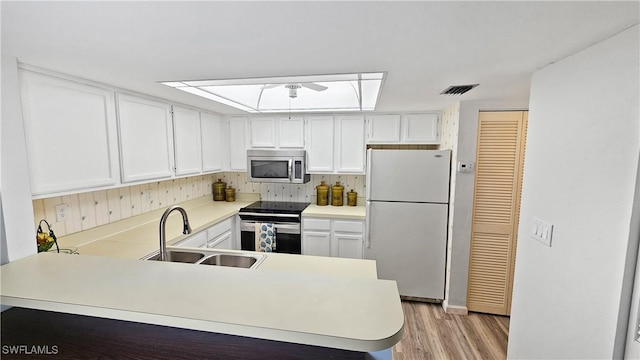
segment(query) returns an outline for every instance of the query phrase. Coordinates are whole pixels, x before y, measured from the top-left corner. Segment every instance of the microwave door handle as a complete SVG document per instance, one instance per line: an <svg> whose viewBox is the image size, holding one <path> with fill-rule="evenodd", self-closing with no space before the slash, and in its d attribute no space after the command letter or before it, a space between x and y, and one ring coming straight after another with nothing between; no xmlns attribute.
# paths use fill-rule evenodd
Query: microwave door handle
<svg viewBox="0 0 640 360"><path fill-rule="evenodd" d="M293 159L290 158L288 161L288 167L289 177L289 181L292 182L293 180Z"/></svg>

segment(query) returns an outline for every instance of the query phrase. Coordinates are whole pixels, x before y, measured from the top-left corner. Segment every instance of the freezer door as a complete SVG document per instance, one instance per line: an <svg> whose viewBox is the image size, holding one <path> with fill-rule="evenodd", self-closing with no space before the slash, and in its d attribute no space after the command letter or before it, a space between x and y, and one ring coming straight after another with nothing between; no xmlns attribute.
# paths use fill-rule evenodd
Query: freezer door
<svg viewBox="0 0 640 360"><path fill-rule="evenodd" d="M448 203L451 154L449 150L386 150L370 149L368 153L367 200L378 201L425 202Z"/></svg>
<svg viewBox="0 0 640 360"><path fill-rule="evenodd" d="M379 279L396 280L401 295L434 299L444 299L447 223L448 204L378 202L367 202L367 245L365 249L365 258L376 260Z"/></svg>

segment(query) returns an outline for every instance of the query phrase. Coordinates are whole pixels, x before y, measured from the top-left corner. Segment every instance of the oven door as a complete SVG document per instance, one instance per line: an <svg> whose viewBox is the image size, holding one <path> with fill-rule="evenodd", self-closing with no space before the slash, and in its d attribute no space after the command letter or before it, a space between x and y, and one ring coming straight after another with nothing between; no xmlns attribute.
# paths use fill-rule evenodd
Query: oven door
<svg viewBox="0 0 640 360"><path fill-rule="evenodd" d="M276 235L276 252L278 253L301 254L301 230L300 223L294 222L290 223L284 222L273 222ZM242 220L240 225L241 229L241 250L255 251L255 224L260 222L248 220Z"/></svg>

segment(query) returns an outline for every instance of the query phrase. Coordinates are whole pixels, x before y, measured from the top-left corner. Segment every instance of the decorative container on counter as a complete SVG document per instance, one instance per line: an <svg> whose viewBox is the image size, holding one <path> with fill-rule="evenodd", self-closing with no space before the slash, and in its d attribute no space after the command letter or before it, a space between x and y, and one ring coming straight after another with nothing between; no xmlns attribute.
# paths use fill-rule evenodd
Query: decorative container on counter
<svg viewBox="0 0 640 360"><path fill-rule="evenodd" d="M235 202L236 190L236 189L230 186L225 190L225 200L228 202Z"/></svg>
<svg viewBox="0 0 640 360"><path fill-rule="evenodd" d="M347 194L347 205L350 206L357 206L357 192L355 192L352 188Z"/></svg>
<svg viewBox="0 0 640 360"><path fill-rule="evenodd" d="M332 206L343 206L343 198L344 186L340 185L340 182L336 182L336 184L332 186L332 193L331 198L332 196Z"/></svg>
<svg viewBox="0 0 640 360"><path fill-rule="evenodd" d="M317 192L317 205L322 206L327 206L329 202L328 198L329 192L329 185L326 184L325 181L321 181L321 184L316 186Z"/></svg>
<svg viewBox="0 0 640 360"><path fill-rule="evenodd" d="M220 179L218 179L218 181L213 183L212 188L213 186L213 200L216 201L224 201L225 199L225 195L226 183L224 182Z"/></svg>

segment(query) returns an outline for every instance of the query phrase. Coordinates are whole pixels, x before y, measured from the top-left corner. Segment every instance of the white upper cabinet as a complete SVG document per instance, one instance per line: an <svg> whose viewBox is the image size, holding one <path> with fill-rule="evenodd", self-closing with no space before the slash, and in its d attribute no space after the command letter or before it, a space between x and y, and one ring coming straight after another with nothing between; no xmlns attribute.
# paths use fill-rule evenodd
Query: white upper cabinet
<svg viewBox="0 0 640 360"><path fill-rule="evenodd" d="M282 117L277 119L278 135L278 146L281 148L304 148L304 121L303 117Z"/></svg>
<svg viewBox="0 0 640 360"><path fill-rule="evenodd" d="M169 104L148 99L122 94L117 94L118 104L118 116L120 147L120 156L123 182L141 181L173 177L173 152L171 106Z"/></svg>
<svg viewBox="0 0 640 360"><path fill-rule="evenodd" d="M440 123L438 113L416 113L410 114L371 115L367 116L367 143L372 144L440 144Z"/></svg>
<svg viewBox="0 0 640 360"><path fill-rule="evenodd" d="M26 71L20 71L25 134L26 138L32 194L37 195L114 185L118 180L117 140L113 93L105 89Z"/></svg>
<svg viewBox="0 0 640 360"><path fill-rule="evenodd" d="M174 106L173 111L174 150L175 154L175 174L179 176L184 175L197 174L202 172L201 128L200 117L200 113L196 110Z"/></svg>
<svg viewBox="0 0 640 360"><path fill-rule="evenodd" d="M276 141L276 117L255 117L250 119L251 139L251 147L256 148L274 148L277 146Z"/></svg>
<svg viewBox="0 0 640 360"><path fill-rule="evenodd" d="M367 116L367 143L396 143L400 142L401 115L397 114L392 115L373 115Z"/></svg>
<svg viewBox="0 0 640 360"><path fill-rule="evenodd" d="M404 114L402 120L402 142L407 143L436 144L440 144L440 125L438 113L424 113L422 114Z"/></svg>
<svg viewBox="0 0 640 360"><path fill-rule="evenodd" d="M231 117L229 120L229 162L229 170L246 171L247 169L247 155L246 157L247 149L247 117Z"/></svg>
<svg viewBox="0 0 640 360"><path fill-rule="evenodd" d="M357 115L351 116L337 116L335 119L336 124L335 135L335 173L350 173L363 174L365 171L365 153L366 149L364 136L365 130L365 121L363 116Z"/></svg>
<svg viewBox="0 0 640 360"><path fill-rule="evenodd" d="M252 117L250 120L251 148L304 148L304 122L302 117Z"/></svg>
<svg viewBox="0 0 640 360"><path fill-rule="evenodd" d="M223 146L222 125L222 121L219 116L203 112L201 112L200 114L202 153L202 168L203 172L221 171L223 168Z"/></svg>
<svg viewBox="0 0 640 360"><path fill-rule="evenodd" d="M330 173L333 171L334 153L334 121L333 116L308 116L306 120L307 122L307 140L306 144L307 156L307 171L310 173Z"/></svg>

